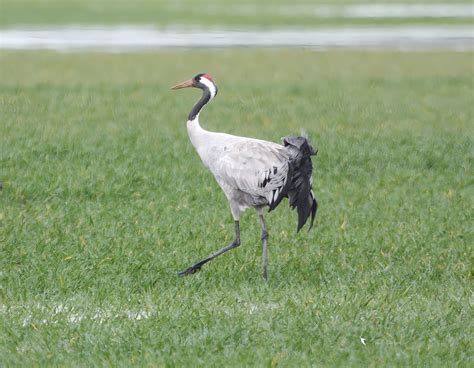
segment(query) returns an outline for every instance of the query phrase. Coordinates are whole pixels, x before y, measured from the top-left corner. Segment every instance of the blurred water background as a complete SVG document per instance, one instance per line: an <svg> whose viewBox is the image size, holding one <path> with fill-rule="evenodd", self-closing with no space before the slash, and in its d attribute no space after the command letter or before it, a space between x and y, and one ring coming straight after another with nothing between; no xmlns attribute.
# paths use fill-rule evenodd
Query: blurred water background
<svg viewBox="0 0 474 368"><path fill-rule="evenodd" d="M416 50L437 49L472 50L474 45L473 3L372 3L308 2L291 4L279 1L272 3L267 1L257 2L191 2L137 1L132 4L119 1L114 4L106 0L77 2L47 1L19 1L3 0L1 8L0 48L5 49L48 49L62 51L98 50L114 52L123 52L166 48L233 47L303 47L315 49L346 48Z"/></svg>

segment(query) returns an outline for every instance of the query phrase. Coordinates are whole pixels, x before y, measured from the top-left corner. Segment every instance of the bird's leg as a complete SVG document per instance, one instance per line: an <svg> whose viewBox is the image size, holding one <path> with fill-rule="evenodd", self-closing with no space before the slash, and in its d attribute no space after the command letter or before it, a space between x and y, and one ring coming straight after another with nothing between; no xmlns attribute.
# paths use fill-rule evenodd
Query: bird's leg
<svg viewBox="0 0 474 368"><path fill-rule="evenodd" d="M267 260L268 252L267 245L268 234L265 221L262 213L259 213L259 218L262 229L261 236L262 242L262 246L263 256L262 254L263 262L263 277L266 281L267 279Z"/></svg>
<svg viewBox="0 0 474 368"><path fill-rule="evenodd" d="M183 271L178 274L180 276L184 276L192 274L200 270L201 267L206 263L210 261L216 257L232 249L237 247L241 244L240 239L240 233L239 222L237 219L235 222L235 238L233 242L227 246L222 248L203 260L200 261Z"/></svg>

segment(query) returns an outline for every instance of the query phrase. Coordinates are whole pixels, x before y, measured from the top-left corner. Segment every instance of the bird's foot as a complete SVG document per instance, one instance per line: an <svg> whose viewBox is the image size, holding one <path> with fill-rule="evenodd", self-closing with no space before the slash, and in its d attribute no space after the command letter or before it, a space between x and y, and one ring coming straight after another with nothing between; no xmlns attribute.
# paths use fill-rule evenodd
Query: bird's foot
<svg viewBox="0 0 474 368"><path fill-rule="evenodd" d="M201 270L201 266L195 267L197 266L191 266L185 270L178 273L179 276L182 277L190 275L195 273Z"/></svg>

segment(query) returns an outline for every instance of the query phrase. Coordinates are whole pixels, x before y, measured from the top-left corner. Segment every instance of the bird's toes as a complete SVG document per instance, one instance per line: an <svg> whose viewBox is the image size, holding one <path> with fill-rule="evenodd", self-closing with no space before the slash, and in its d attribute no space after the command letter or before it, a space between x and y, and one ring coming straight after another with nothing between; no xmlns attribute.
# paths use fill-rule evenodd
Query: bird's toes
<svg viewBox="0 0 474 368"><path fill-rule="evenodd" d="M189 268L183 271L178 273L179 276L182 277L190 275L195 273L199 271L200 271L201 267L189 267Z"/></svg>

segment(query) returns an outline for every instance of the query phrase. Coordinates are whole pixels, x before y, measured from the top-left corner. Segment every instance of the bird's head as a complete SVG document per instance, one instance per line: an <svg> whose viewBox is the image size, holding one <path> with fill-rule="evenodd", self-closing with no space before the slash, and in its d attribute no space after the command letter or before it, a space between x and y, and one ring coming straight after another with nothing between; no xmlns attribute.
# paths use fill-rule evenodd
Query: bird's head
<svg viewBox="0 0 474 368"><path fill-rule="evenodd" d="M193 87L202 89L204 91L209 91L211 98L215 97L217 93L218 89L212 78L209 74L202 73L198 74L193 78L178 84L172 87L171 89L179 89Z"/></svg>

